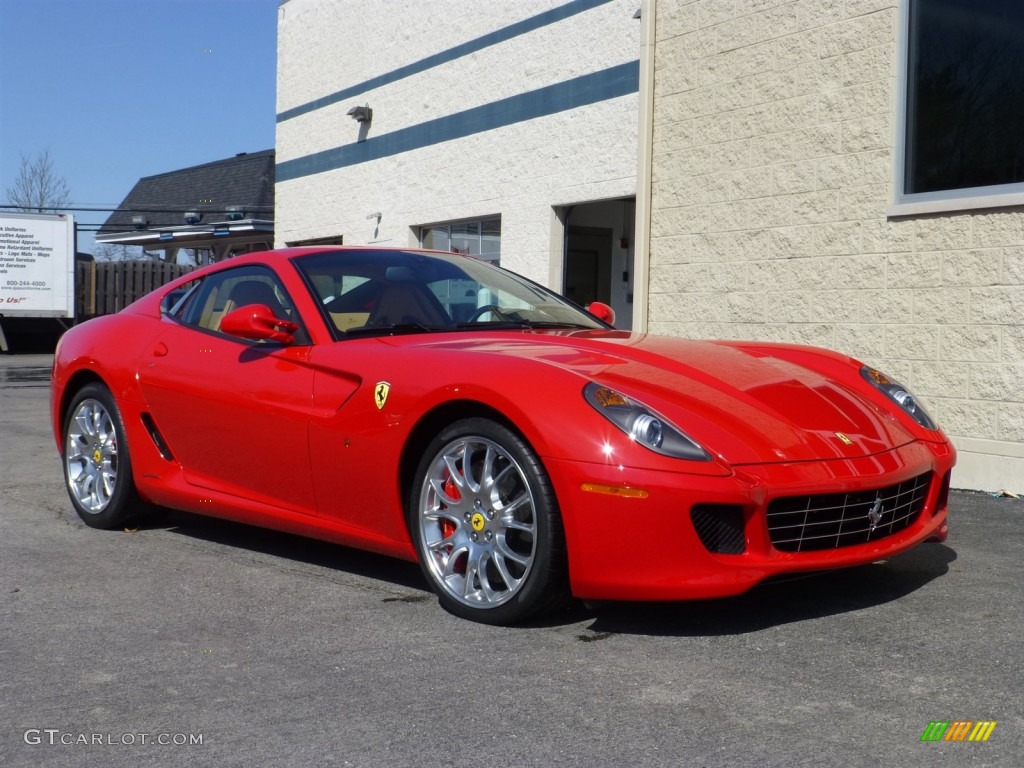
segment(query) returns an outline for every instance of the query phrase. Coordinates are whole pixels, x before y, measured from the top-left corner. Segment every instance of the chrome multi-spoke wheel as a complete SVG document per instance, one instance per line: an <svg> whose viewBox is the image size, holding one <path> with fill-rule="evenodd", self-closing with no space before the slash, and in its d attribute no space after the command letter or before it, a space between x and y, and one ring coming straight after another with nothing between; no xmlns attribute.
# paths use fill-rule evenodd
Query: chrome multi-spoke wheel
<svg viewBox="0 0 1024 768"><path fill-rule="evenodd" d="M104 386L95 383L86 385L76 393L66 412L63 437L65 479L70 498L83 521L95 528L111 528L121 526L131 515L141 513L143 509L135 490L123 427L118 410L111 394Z"/></svg>
<svg viewBox="0 0 1024 768"><path fill-rule="evenodd" d="M560 523L550 484L536 456L522 439L499 424L481 419L470 419L451 426L431 444L421 464L412 498L410 522L423 569L445 606L457 614L487 622L503 623L523 618L563 598L563 549Z"/></svg>
<svg viewBox="0 0 1024 768"><path fill-rule="evenodd" d="M428 565L438 581L453 598L471 607L498 606L514 596L528 575L535 557L536 527L533 496L521 467L495 442L479 436L468 436L449 443L435 458L423 482L419 519L423 541L428 554Z"/></svg>
<svg viewBox="0 0 1024 768"><path fill-rule="evenodd" d="M101 402L91 398L80 401L72 414L66 436L65 458L69 491L82 510L90 514L100 513L106 509L116 488L118 468L118 443L116 431L110 414Z"/></svg>

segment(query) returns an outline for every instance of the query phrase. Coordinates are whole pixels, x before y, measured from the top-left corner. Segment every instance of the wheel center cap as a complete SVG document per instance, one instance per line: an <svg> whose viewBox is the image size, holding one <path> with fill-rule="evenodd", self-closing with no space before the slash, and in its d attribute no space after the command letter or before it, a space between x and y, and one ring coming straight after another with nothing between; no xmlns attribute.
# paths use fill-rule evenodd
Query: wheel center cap
<svg viewBox="0 0 1024 768"><path fill-rule="evenodd" d="M98 465L102 462L102 454L99 448L95 449L92 457L95 464Z"/></svg>
<svg viewBox="0 0 1024 768"><path fill-rule="evenodd" d="M478 512L472 515L470 522L474 531L479 532L485 528L486 524L486 520L483 514Z"/></svg>

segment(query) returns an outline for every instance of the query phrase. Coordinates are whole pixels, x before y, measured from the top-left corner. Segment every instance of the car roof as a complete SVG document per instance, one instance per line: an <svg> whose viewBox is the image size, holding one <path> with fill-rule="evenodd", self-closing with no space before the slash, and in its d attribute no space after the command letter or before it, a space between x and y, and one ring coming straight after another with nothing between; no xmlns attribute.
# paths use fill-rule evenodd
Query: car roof
<svg viewBox="0 0 1024 768"><path fill-rule="evenodd" d="M246 253L196 269L189 274L189 279L199 278L222 269L253 264L266 264L281 267L287 262L304 256L322 253L345 252L398 252L441 256L452 258L472 259L474 257L450 252L413 248L366 246L318 245L320 246L300 246Z"/></svg>

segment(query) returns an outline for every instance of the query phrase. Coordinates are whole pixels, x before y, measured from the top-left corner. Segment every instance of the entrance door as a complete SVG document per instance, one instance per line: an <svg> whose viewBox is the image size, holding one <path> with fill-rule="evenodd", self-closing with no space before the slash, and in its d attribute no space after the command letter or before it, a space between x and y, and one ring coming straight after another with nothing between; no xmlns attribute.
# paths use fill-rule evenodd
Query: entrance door
<svg viewBox="0 0 1024 768"><path fill-rule="evenodd" d="M615 327L627 331L632 325L635 199L631 198L609 200L579 203L556 208L555 213L562 226L562 248L558 256L560 262L561 292L569 299L585 307L595 300L611 305L616 315Z"/></svg>
<svg viewBox="0 0 1024 768"><path fill-rule="evenodd" d="M584 307L594 301L600 301L611 305L611 276L612 230L603 228L570 226L568 232L564 278L564 295L572 301Z"/></svg>

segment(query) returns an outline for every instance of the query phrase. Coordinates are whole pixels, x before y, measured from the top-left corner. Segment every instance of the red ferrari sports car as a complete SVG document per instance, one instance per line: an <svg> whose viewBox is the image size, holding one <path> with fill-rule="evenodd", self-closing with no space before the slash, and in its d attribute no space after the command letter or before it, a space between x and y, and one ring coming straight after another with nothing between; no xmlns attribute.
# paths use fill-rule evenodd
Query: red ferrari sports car
<svg viewBox="0 0 1024 768"><path fill-rule="evenodd" d="M62 337L53 363L52 420L72 504L85 522L96 528L116 528L155 505L231 519L418 561L445 609L488 624L515 622L563 604L567 599L669 600L734 595L772 576L865 564L946 536L947 496L956 451L922 407L899 383L849 357L822 349L760 342L697 341L615 331L604 304L583 310L539 285L472 257L433 252L368 248L309 247L250 254L192 272L114 314L76 326Z"/></svg>

